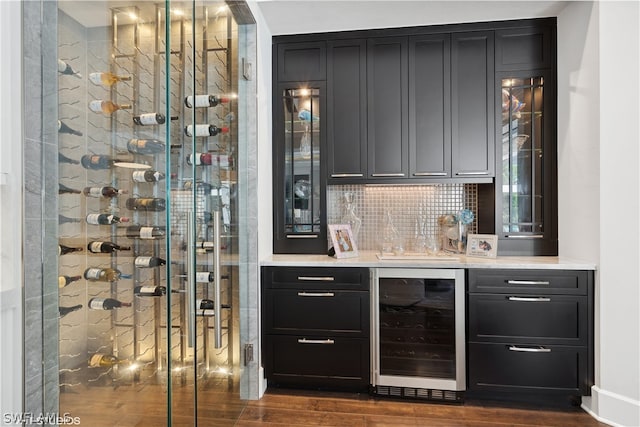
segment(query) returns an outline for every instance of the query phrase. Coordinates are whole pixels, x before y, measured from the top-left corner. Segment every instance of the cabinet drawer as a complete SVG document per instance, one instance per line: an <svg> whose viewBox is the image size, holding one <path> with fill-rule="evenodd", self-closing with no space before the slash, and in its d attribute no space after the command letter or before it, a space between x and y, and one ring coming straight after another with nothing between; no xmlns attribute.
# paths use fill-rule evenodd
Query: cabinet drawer
<svg viewBox="0 0 640 427"><path fill-rule="evenodd" d="M278 267L268 267L264 269L266 277L263 278L268 288L309 289L316 289L369 290L369 268L328 268L288 267L284 268Z"/></svg>
<svg viewBox="0 0 640 427"><path fill-rule="evenodd" d="M367 389L369 382L369 343L368 339L341 338L328 336L320 337L267 335L265 339L265 370L269 384L282 385L297 385L313 387L350 388L358 388Z"/></svg>
<svg viewBox="0 0 640 427"><path fill-rule="evenodd" d="M267 333L278 333L293 334L306 333L313 334L342 333L352 335L369 336L369 292L341 291L316 291L279 289L266 289L265 294L266 305L269 309L265 316L264 328Z"/></svg>
<svg viewBox="0 0 640 427"><path fill-rule="evenodd" d="M576 345L588 345L588 305L586 296L544 295L476 294L469 294L469 339L473 341L485 341L502 342L506 339L515 342L525 342Z"/></svg>
<svg viewBox="0 0 640 427"><path fill-rule="evenodd" d="M476 343L471 342L469 346L469 388L473 391L514 392L539 392L578 393L589 394L588 356L587 347L557 346L534 346L516 345L509 343L494 344Z"/></svg>
<svg viewBox="0 0 640 427"><path fill-rule="evenodd" d="M522 270L475 270L471 269L468 274L469 292L510 293L518 292L529 293L561 294L586 295L588 287L588 271Z"/></svg>

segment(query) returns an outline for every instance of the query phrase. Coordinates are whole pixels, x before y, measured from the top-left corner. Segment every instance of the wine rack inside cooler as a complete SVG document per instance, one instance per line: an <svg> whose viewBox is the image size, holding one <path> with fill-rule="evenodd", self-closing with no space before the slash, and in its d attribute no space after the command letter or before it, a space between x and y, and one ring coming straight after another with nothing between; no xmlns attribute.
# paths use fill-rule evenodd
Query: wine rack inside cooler
<svg viewBox="0 0 640 427"><path fill-rule="evenodd" d="M198 7L197 17L165 12L164 3L140 2L108 9L110 21L103 26L86 27L60 10L58 39L59 75L59 184L81 193L65 192L59 194L59 243L84 250L59 256L60 281L83 276L59 288L60 324L59 364L61 393L78 393L91 387L166 383L164 372L170 367L175 377L185 379L192 377L234 385L232 370L239 344L233 328L238 322L233 283L237 278L237 267L230 261L237 246L236 182L237 104L231 94L236 93L236 32L232 16L217 3ZM196 345L189 347L186 292L187 260L185 253L188 211L195 211L194 241L200 245L194 264L200 273L213 272L216 255L223 259L219 270L221 312L215 314L222 322L222 342L215 348L211 312L205 309L195 312ZM184 98L198 94L225 94L224 101L210 108L188 108ZM112 282L85 279L84 273L91 268L118 270L120 277ZM137 225L155 227L164 235L149 239L128 237L127 227ZM203 123L215 125L220 132L213 136L186 136L185 127ZM86 246L93 241L107 241L132 249L94 254ZM127 193L111 197L87 197L81 190L109 186ZM99 225L89 224L86 216L97 214L129 218L128 222ZM132 304L111 310L91 309L89 300L110 299ZM210 300L214 294L211 280L195 283L196 300ZM166 295L134 296L134 288L166 288ZM140 257L166 260L168 265L144 268ZM142 126L135 117L156 118L160 113L165 123ZM149 182L144 181L144 170L164 174L164 180ZM162 200L152 205L126 201L140 198ZM207 165L194 165L193 158L206 154ZM165 147L158 153L145 153L145 149L159 144ZM96 3L96 13L101 13L108 3ZM217 228L214 224L215 212L221 213ZM210 248L218 235L219 246ZM139 145L136 140L156 141Z"/></svg>

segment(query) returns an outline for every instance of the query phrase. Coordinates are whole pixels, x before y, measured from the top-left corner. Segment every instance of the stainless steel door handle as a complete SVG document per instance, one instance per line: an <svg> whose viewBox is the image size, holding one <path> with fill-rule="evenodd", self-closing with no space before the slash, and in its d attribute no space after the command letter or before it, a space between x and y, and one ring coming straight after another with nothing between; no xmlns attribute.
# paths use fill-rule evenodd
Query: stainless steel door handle
<svg viewBox="0 0 640 427"><path fill-rule="evenodd" d="M195 328L195 275L194 271L195 263L195 232L194 213L191 209L187 214L187 291L186 306L187 304L187 337L188 347L192 348L194 347L196 331Z"/></svg>
<svg viewBox="0 0 640 427"><path fill-rule="evenodd" d="M361 173L340 173L338 174L331 174L331 177L334 178L339 178L358 177L363 177L363 174Z"/></svg>
<svg viewBox="0 0 640 427"><path fill-rule="evenodd" d="M511 296L507 298L510 301L532 302L550 302L552 298L544 297L519 297Z"/></svg>
<svg viewBox="0 0 640 427"><path fill-rule="evenodd" d="M372 173L371 176L374 177L403 177L406 175L403 173Z"/></svg>
<svg viewBox="0 0 640 427"><path fill-rule="evenodd" d="M221 247L220 243L221 237L221 214L220 210L214 210L214 217L214 281L214 348L218 349L222 348L222 329L221 325L222 321L221 304L221 264L220 253Z"/></svg>
<svg viewBox="0 0 640 427"><path fill-rule="evenodd" d="M316 276L318 277L312 276L299 276L298 275L297 280L302 281L334 281L335 279L334 277L330 276Z"/></svg>
<svg viewBox="0 0 640 427"><path fill-rule="evenodd" d="M316 239L320 236L316 235L305 234L303 235L287 234L286 237L288 239Z"/></svg>
<svg viewBox="0 0 640 427"><path fill-rule="evenodd" d="M527 280L526 280L507 280L507 284L512 285L550 285L550 282L548 281Z"/></svg>
<svg viewBox="0 0 640 427"><path fill-rule="evenodd" d="M470 171L468 172L456 172L456 175L458 176L462 176L481 175L489 175L489 172L485 171Z"/></svg>
<svg viewBox="0 0 640 427"><path fill-rule="evenodd" d="M417 172L412 175L414 176L447 176L447 173L445 172Z"/></svg>
<svg viewBox="0 0 640 427"><path fill-rule="evenodd" d="M297 295L303 297L333 297L336 295L332 292L325 292L321 293L317 292L316 293L312 292L298 292Z"/></svg>
<svg viewBox="0 0 640 427"><path fill-rule="evenodd" d="M513 345L508 347L509 352L510 351L524 352L539 353L547 353L551 352L551 349L543 347L537 347L533 348L529 347L520 347Z"/></svg>
<svg viewBox="0 0 640 427"><path fill-rule="evenodd" d="M322 345L331 344L335 344L335 342L333 339L317 340L309 340L305 338L301 338L297 340L298 343L303 344L324 344Z"/></svg>

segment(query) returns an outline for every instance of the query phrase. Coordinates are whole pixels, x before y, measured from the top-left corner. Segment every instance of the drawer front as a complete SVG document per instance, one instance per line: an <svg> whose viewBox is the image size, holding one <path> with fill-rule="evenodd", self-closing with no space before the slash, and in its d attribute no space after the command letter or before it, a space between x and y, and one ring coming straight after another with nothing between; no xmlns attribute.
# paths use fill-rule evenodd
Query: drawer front
<svg viewBox="0 0 640 427"><path fill-rule="evenodd" d="M584 271L529 270L513 270L471 269L468 273L469 292L508 293L518 292L529 293L563 294L578 295L587 295L590 272Z"/></svg>
<svg viewBox="0 0 640 427"><path fill-rule="evenodd" d="M515 342L525 342L574 345L588 345L588 305L586 296L542 295L476 294L470 294L468 302L469 334L469 341L482 341L503 342L507 340Z"/></svg>
<svg viewBox="0 0 640 427"><path fill-rule="evenodd" d="M345 338L326 336L322 337L267 335L265 339L265 369L267 378L270 385L299 385L313 387L327 387L338 388L342 387L367 389L369 382L369 339Z"/></svg>
<svg viewBox="0 0 640 427"><path fill-rule="evenodd" d="M588 394L590 384L588 372L587 347L555 346L544 346L540 347L508 344L500 344L470 343L468 361L469 389L473 391L514 392L535 393L539 392L578 393Z"/></svg>
<svg viewBox="0 0 640 427"><path fill-rule="evenodd" d="M334 333L363 336L369 336L369 293L360 291L307 290L267 289L265 293L266 312L264 325L266 333L297 334L301 333L320 334Z"/></svg>
<svg viewBox="0 0 640 427"><path fill-rule="evenodd" d="M273 288L296 289L332 289L355 290L369 290L369 268L325 268L319 267L315 268L303 267L266 267L264 270L265 276L263 279L267 287Z"/></svg>

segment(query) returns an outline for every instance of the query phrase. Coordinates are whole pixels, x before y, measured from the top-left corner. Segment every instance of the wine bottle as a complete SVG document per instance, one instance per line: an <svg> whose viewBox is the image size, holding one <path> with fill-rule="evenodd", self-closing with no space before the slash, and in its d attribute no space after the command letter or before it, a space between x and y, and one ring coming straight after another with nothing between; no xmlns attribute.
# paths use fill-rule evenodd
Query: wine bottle
<svg viewBox="0 0 640 427"><path fill-rule="evenodd" d="M110 72L95 72L89 74L89 80L93 83L97 85L101 85L109 87L119 82L124 81L130 81L132 76L119 76L114 74Z"/></svg>
<svg viewBox="0 0 640 427"><path fill-rule="evenodd" d="M194 96L190 95L185 98L185 106L189 108L214 107L220 104L229 102L229 98L221 96L215 95L196 95ZM194 103L194 98L196 99Z"/></svg>
<svg viewBox="0 0 640 427"><path fill-rule="evenodd" d="M155 226L151 226L131 225L126 228L126 236L130 238L149 239L156 239L165 237L166 232L164 227Z"/></svg>
<svg viewBox="0 0 640 427"><path fill-rule="evenodd" d="M166 116L160 113L146 113L134 116L133 117L133 121L135 124L144 126L149 125L153 125L164 124L166 121ZM171 116L171 120L175 120L179 117L175 116Z"/></svg>
<svg viewBox="0 0 640 427"><path fill-rule="evenodd" d="M125 274L116 269L110 268L106 268L90 267L85 270L83 277L87 280L92 281L110 282L114 282L122 278L123 279L131 278L132 276L128 274Z"/></svg>
<svg viewBox="0 0 640 427"><path fill-rule="evenodd" d="M80 190L74 189L71 188L60 183L59 184L59 194L80 194L81 192Z"/></svg>
<svg viewBox="0 0 640 427"><path fill-rule="evenodd" d="M132 175L133 181L142 183L143 182L157 182L165 178L165 174L158 171L150 170L146 170L144 171L134 171Z"/></svg>
<svg viewBox="0 0 640 427"><path fill-rule="evenodd" d="M130 247L122 246L112 242L106 241L92 241L88 243L87 248L90 252L95 253L113 253L119 250L130 250Z"/></svg>
<svg viewBox="0 0 640 427"><path fill-rule="evenodd" d="M74 164L78 164L81 163L77 160L72 159L59 152L58 156L59 162L60 163Z"/></svg>
<svg viewBox="0 0 640 427"><path fill-rule="evenodd" d="M159 212L164 211L166 207L165 199L159 198L129 198L126 202L126 207L130 210L137 210Z"/></svg>
<svg viewBox="0 0 640 427"><path fill-rule="evenodd" d="M214 125L206 124L195 124L195 137L206 136L215 136L219 133L227 133L229 129L228 127L218 127ZM185 135L189 137L194 136L194 125L187 125L185 128Z"/></svg>
<svg viewBox="0 0 640 427"><path fill-rule="evenodd" d="M186 159L187 164L190 165L194 164L195 159L195 166L202 165L210 165L215 164L222 168L227 168L233 165L233 157L226 155L214 155L210 153L197 153L188 155Z"/></svg>
<svg viewBox="0 0 640 427"><path fill-rule="evenodd" d="M88 366L92 368L101 367L112 367L116 365L128 363L126 362L128 361L120 359L113 355L100 353L95 353L90 357L88 362Z"/></svg>
<svg viewBox="0 0 640 427"><path fill-rule="evenodd" d="M73 218L67 217L63 215L59 215L59 224L72 223L77 223L81 221L81 219L79 218Z"/></svg>
<svg viewBox="0 0 640 427"><path fill-rule="evenodd" d="M93 155L87 154L82 156L81 161L82 166L86 169L99 170L108 169L112 167L114 163L120 161L112 158L112 157L105 155L99 155L95 154Z"/></svg>
<svg viewBox="0 0 640 427"><path fill-rule="evenodd" d="M63 317L70 313L78 310L82 308L82 304L66 307L64 306L59 306L59 313L60 317Z"/></svg>
<svg viewBox="0 0 640 427"><path fill-rule="evenodd" d="M133 304L122 302L116 299L110 298L91 298L88 302L88 306L90 309L101 310L111 310L117 308L124 307L128 307Z"/></svg>
<svg viewBox="0 0 640 427"><path fill-rule="evenodd" d="M215 276L213 272L196 272L196 278L195 278L197 283L209 283L214 281Z"/></svg>
<svg viewBox="0 0 640 427"><path fill-rule="evenodd" d="M58 282L59 288L63 288L71 283L76 281L82 278L82 276L71 276L63 275L58 277Z"/></svg>
<svg viewBox="0 0 640 427"><path fill-rule="evenodd" d="M103 187L85 187L82 192L85 196L90 197L101 198L99 197L111 198L115 197L121 194L125 194L128 192L127 190L117 189L111 186L105 186Z"/></svg>
<svg viewBox="0 0 640 427"><path fill-rule="evenodd" d="M129 104L116 104L109 100L92 100L89 104L89 109L94 112L99 113L103 113L109 115L116 111L123 109L130 109L133 107Z"/></svg>
<svg viewBox="0 0 640 427"><path fill-rule="evenodd" d="M59 248L58 255L63 255L75 252L79 252L83 251L83 247L71 247L60 244L59 243Z"/></svg>
<svg viewBox="0 0 640 427"><path fill-rule="evenodd" d="M135 258L134 263L135 267L142 268L150 268L165 265L166 261L162 258L150 256L139 256Z"/></svg>
<svg viewBox="0 0 640 427"><path fill-rule="evenodd" d="M149 155L153 154L162 153L165 151L165 144L157 139L130 139L127 144L127 148L130 153L136 154Z"/></svg>
<svg viewBox="0 0 640 427"><path fill-rule="evenodd" d="M94 225L110 225L116 223L120 223L127 222L130 220L125 217L119 217L115 215L109 214L88 214L86 218L86 223Z"/></svg>
<svg viewBox="0 0 640 427"><path fill-rule="evenodd" d="M82 78L82 75L71 67L72 66L62 60L58 59L58 69L59 73L66 75L72 75L78 78Z"/></svg>
<svg viewBox="0 0 640 427"><path fill-rule="evenodd" d="M58 133L65 133L78 136L83 136L83 133L74 129L73 129L63 122L59 120L58 121Z"/></svg>
<svg viewBox="0 0 640 427"><path fill-rule="evenodd" d="M162 286L135 286L134 289L134 295L141 297L147 297L162 296L166 294L166 287Z"/></svg>

